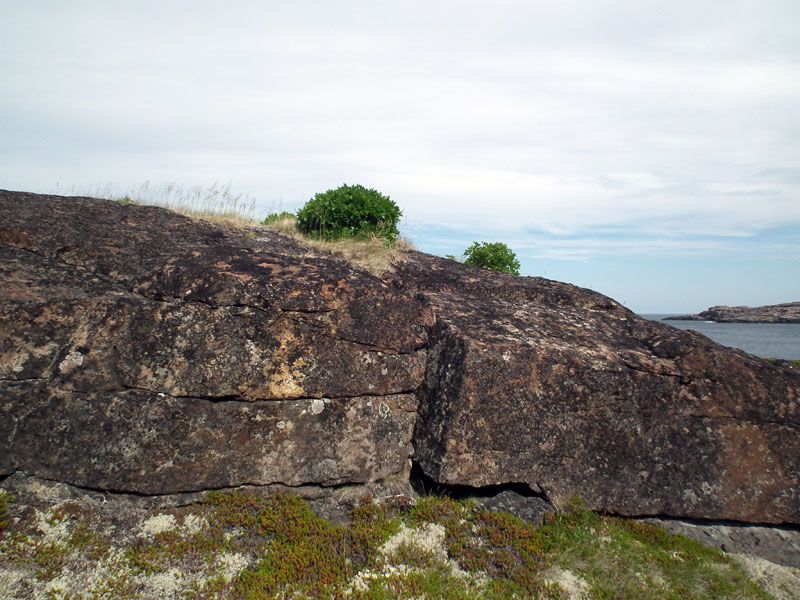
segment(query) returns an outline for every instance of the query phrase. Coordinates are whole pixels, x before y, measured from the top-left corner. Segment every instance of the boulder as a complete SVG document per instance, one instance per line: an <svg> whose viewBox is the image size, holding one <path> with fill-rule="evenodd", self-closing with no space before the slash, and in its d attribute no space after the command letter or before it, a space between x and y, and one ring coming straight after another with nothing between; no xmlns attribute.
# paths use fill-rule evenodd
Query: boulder
<svg viewBox="0 0 800 600"><path fill-rule="evenodd" d="M430 307L412 297L395 292L369 273L354 271L343 261L313 256L278 234L258 228L257 236L196 221L159 208L124 205L108 201L0 192L0 266L4 281L0 325L0 401L5 415L0 431L6 450L0 454L0 474L20 470L82 487L145 494L165 494L252 484L329 485L366 482L408 473L417 404L415 392L424 373L428 330L433 321Z"/></svg>
<svg viewBox="0 0 800 600"><path fill-rule="evenodd" d="M800 519L800 380L796 372L776 367L759 358L713 343L702 335L642 319L614 301L595 292L543 279L505 275L419 254L399 268L396 275L436 307L437 323L431 331L425 383L420 392L420 412L415 439L415 457L425 474L437 482L454 485L488 486L512 482L526 484L558 505L578 495L593 509L621 515L657 515L765 523L799 523Z"/></svg>
<svg viewBox="0 0 800 600"><path fill-rule="evenodd" d="M245 485L332 486L408 480L412 457L420 471L437 484L531 493L558 506L577 494L591 509L625 515L800 524L800 374L714 343L699 334L644 320L603 295L563 283L486 271L417 252L408 252L381 278L261 227L237 228L214 225L160 209L86 198L67 198L0 191L0 405L6 418L0 421L0 475L20 472L85 488L151 495L181 493Z"/></svg>

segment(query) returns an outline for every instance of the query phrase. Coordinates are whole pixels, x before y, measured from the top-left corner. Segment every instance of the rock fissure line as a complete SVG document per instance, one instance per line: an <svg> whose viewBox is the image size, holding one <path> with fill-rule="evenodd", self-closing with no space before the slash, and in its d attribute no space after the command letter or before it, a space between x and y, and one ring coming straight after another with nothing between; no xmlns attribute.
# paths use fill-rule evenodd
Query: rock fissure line
<svg viewBox="0 0 800 600"><path fill-rule="evenodd" d="M153 297L141 292L137 292L132 289L128 290L131 294L153 302L165 304L172 306L189 305L196 304L208 307L212 309L237 308L241 309L256 310L268 314L270 313L266 308L252 304L237 303L229 304L220 304L208 301L193 299L186 299L175 296L169 296L172 300L166 300Z"/></svg>
<svg viewBox="0 0 800 600"><path fill-rule="evenodd" d="M619 516L626 519L641 521L646 521L652 519L657 519L670 522L683 523L687 523L700 526L725 526L741 528L751 527L754 528L766 528L777 531L796 532L800 532L800 525L789 523L780 523L780 524L765 522L765 523L750 521L727 520L698 518L678 517L660 514L620 515L608 512L608 516Z"/></svg>
<svg viewBox="0 0 800 600"><path fill-rule="evenodd" d="M298 323L313 327L318 334L329 339L336 341L341 341L363 347L366 351L380 353L395 356L410 356L428 347L427 342L409 351L402 351L392 348L353 339L338 335L334 335L325 331L324 324L318 324L304 320L298 319L294 319L286 313L297 312L295 311L282 311L286 317Z"/></svg>
<svg viewBox="0 0 800 600"><path fill-rule="evenodd" d="M103 391L112 393L116 391L140 391L162 397L166 397L179 400L189 400L206 401L212 403L240 403L244 405L254 405L283 402L289 403L293 402L300 403L321 400L337 401L383 399L393 396L412 395L416 394L416 389L394 391L384 394L376 394L368 393L347 395L286 398L249 398L239 395L199 396L189 394L183 395L174 395L148 388L123 384L120 388L104 390ZM88 394L92 392L76 392Z"/></svg>
<svg viewBox="0 0 800 600"><path fill-rule="evenodd" d="M447 484L438 482L427 475L422 467L416 460L412 460L412 466L410 476L410 482L415 491L423 495L433 492L456 499L493 497L505 491L510 491L527 498L538 498L551 503L545 492L536 490L529 484L521 482L510 482L480 486L474 486L459 484ZM541 485L535 484L541 490L545 490Z"/></svg>
<svg viewBox="0 0 800 600"><path fill-rule="evenodd" d="M661 377L669 377L674 378L679 380L682 385L688 385L689 382L684 380L683 376L679 374L670 373L666 372L661 372L650 369L647 369L637 365L632 364L626 361L622 361L623 365L632 370L650 375L655 375Z"/></svg>
<svg viewBox="0 0 800 600"><path fill-rule="evenodd" d="M123 488L115 489L104 487L92 487L73 483L41 475L34 476L44 481L68 485L72 488L84 493L106 495L114 497L127 496L144 499L157 499L162 498L166 499L183 496L196 496L216 492L233 491L245 488L268 489L272 488L301 489L317 489L321 488L327 491L334 491L338 489L344 489L363 483L358 481L341 483L295 484L288 484L281 481L272 482L265 484L249 482L245 482L235 486L208 487L199 489L185 489L172 491L168 493L143 493ZM184 504L170 502L170 506L184 506L196 503L196 498L187 498ZM1 478L0 482L16 473L25 473L16 469L14 472Z"/></svg>
<svg viewBox="0 0 800 600"><path fill-rule="evenodd" d="M328 314L334 313L341 310L347 309L353 302L352 299L351 301L343 302L341 305L326 309L314 309L286 308L278 307L281 312L290 314L295 313L305 315Z"/></svg>

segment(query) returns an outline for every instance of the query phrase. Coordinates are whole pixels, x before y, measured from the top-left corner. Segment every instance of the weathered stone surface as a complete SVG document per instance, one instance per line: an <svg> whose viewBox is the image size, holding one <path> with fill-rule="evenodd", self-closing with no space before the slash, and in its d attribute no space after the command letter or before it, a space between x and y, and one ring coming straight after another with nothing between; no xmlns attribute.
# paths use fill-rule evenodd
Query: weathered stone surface
<svg viewBox="0 0 800 600"><path fill-rule="evenodd" d="M749 323L800 323L800 301L782 304L757 307L737 306L733 307L727 306L717 306L711 307L696 315L685 315L664 318L667 320L682 320Z"/></svg>
<svg viewBox="0 0 800 600"><path fill-rule="evenodd" d="M426 474L441 483L481 486L523 481L558 505L573 495L580 495L593 509L627 515L673 515L769 523L800 522L800 377L747 354L719 346L700 335L643 320L610 299L590 291L542 279L506 276L420 255L402 266L397 277L409 282L437 308L438 322L431 332L428 364L415 441L416 459Z"/></svg>
<svg viewBox="0 0 800 600"><path fill-rule="evenodd" d="M0 474L19 470L85 487L149 494L163 494L247 484L330 485L366 482L408 472L417 402L414 394L424 374L428 327L434 322L430 308L412 297L398 293L367 273L353 271L344 261L313 256L280 235L259 228L251 232L214 227L158 208L127 206L105 201L0 192L0 266L3 284L0 318L0 403L7 418L0 425Z"/></svg>
<svg viewBox="0 0 800 600"><path fill-rule="evenodd" d="M800 530L795 529L724 523L696 523L677 520L669 520L652 518L645 521L662 527L671 533L683 535L706 545L734 554L744 554L758 556L777 564L800 569Z"/></svg>
<svg viewBox="0 0 800 600"><path fill-rule="evenodd" d="M331 486L407 477L412 454L425 474L440 484L479 486L522 484L556 506L577 494L592 508L617 514L800 524L800 374L714 343L699 334L644 320L601 294L544 279L508 276L413 252L381 280L338 259L312 253L289 238L260 228L245 230L214 226L159 209L88 199L0 192L0 408L0 475L19 471L84 487L148 494L167 494L241 485Z"/></svg>
<svg viewBox="0 0 800 600"><path fill-rule="evenodd" d="M404 472L411 451L410 442L417 405L413 395L388 395L382 397L241 402L174 397L137 390L77 394L40 383L0 383L4 411L22 416L13 432L9 454L16 457L15 468L78 486L112 491L160 494L278 483L292 487L312 483L325 486L370 481Z"/></svg>

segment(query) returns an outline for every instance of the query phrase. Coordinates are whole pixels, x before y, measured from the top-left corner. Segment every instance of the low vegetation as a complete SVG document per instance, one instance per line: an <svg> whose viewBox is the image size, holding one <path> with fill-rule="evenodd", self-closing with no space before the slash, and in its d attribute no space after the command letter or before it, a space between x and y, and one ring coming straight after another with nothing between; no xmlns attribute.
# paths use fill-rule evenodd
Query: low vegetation
<svg viewBox="0 0 800 600"><path fill-rule="evenodd" d="M485 268L515 275L519 275L520 264L514 252L508 248L506 244L499 242L474 242L464 253L464 264Z"/></svg>
<svg viewBox="0 0 800 600"><path fill-rule="evenodd" d="M402 252L415 249L408 241L400 239L398 225L402 212L394 201L375 190L359 185L345 185L317 194L295 213L284 211L270 213L261 221L255 219L255 199L247 195L233 193L231 183L186 188L174 183L158 186L145 183L119 194L109 184L88 194L96 197L113 199L124 204L161 206L185 215L224 225L253 228L260 225L293 237L311 251L338 256L359 267L379 276L392 269ZM502 243L474 242L464 253L462 263L518 275L520 264L512 250ZM57 191L74 195L73 190ZM254 233L250 230L247 236L254 237ZM446 258L458 260L449 254Z"/></svg>
<svg viewBox="0 0 800 600"><path fill-rule="evenodd" d="M263 498L241 493L215 493L197 504L142 516L138 523L114 526L103 522L79 500L69 500L45 511L11 505L8 512L16 517L0 535L0 597L41 597L59 599L137 598L340 599L494 599L525 598L554 599L670 599L773 598L750 580L734 558L653 526L596 515L575 503L537 528L507 514L483 511L473 502L433 496L413 502L401 497L384 504L366 498L351 512L349 525L334 525L316 516L304 501L288 494Z"/></svg>
<svg viewBox="0 0 800 600"><path fill-rule="evenodd" d="M763 360L765 360L771 364L791 369L796 369L800 368L800 360L779 359L771 358L767 358Z"/></svg>
<svg viewBox="0 0 800 600"><path fill-rule="evenodd" d="M207 186L182 186L174 182L158 185L147 182L120 191L117 186L110 184L91 190L80 190L75 188L63 189L58 186L57 192L69 195L83 195L114 200L124 204L159 206L185 215L210 221L239 226L250 225L256 222L256 201L252 196L242 193L235 193L232 189L232 182L225 183L215 182Z"/></svg>
<svg viewBox="0 0 800 600"><path fill-rule="evenodd" d="M391 245L399 235L398 223L402 213L397 204L374 189L368 189L360 185L343 185L338 188L317 194L297 212L298 229L305 235L328 241L343 239L360 239L379 238Z"/></svg>
<svg viewBox="0 0 800 600"><path fill-rule="evenodd" d="M337 256L378 276L390 270L403 252L414 249L410 242L399 239L398 224L402 212L388 197L359 185L345 186L316 195L296 214L285 211L271 213L261 221L255 220L255 200L250 196L232 193L230 184L215 183L207 187L198 186L186 188L173 183L158 187L147 182L121 194L115 192L110 184L89 194L96 197L112 199L124 204L161 206L185 215L219 224L237 227L249 227L248 237L256 236L251 228L263 226L291 236L312 252ZM75 193L75 189L58 192Z"/></svg>

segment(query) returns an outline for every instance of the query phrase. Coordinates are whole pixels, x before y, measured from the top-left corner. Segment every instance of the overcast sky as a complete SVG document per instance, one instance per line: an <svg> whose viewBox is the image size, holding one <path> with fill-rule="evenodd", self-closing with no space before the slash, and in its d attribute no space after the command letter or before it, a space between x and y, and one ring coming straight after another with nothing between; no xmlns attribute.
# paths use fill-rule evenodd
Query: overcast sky
<svg viewBox="0 0 800 600"><path fill-rule="evenodd" d="M524 275L540 275L597 289L639 312L695 312L715 304L768 304L800 300L800 4L797 0L718 1L594 0L458 2L370 2L36 1L0 3L0 188L40 192L69 191L88 193L112 185L121 192L141 184L207 185L219 180L257 199L259 212L296 209L317 192L356 182L389 195L404 211L403 232L424 252L459 255L473 241L503 241L516 251Z"/></svg>

